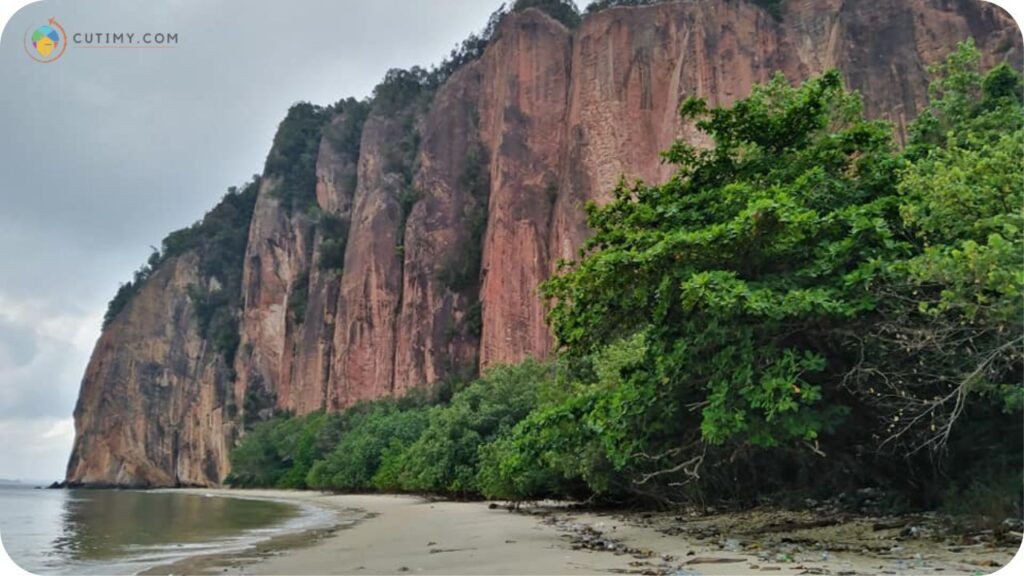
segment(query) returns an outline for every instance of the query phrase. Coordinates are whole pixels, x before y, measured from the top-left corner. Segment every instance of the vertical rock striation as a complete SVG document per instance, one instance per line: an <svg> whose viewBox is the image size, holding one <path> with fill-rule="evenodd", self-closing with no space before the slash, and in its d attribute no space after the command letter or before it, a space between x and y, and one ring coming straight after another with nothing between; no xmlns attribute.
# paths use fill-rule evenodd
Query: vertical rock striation
<svg viewBox="0 0 1024 576"><path fill-rule="evenodd" d="M289 408L299 413L305 413L326 408L333 366L335 322L339 298L343 261L325 266L325 252L332 249L327 245L331 242L341 243L339 236L346 237L350 226L356 182L358 151L340 150L326 134L321 140L316 165L316 201L321 214L313 236L308 281L308 301L302 322L295 331L295 337L287 344L291 347L292 367L289 375L283 375L295 391ZM344 113L333 120L332 127L341 126L345 120ZM333 217L332 229L323 224ZM339 244L334 250L341 250L343 255L344 246Z"/></svg>
<svg viewBox="0 0 1024 576"><path fill-rule="evenodd" d="M558 173L563 149L564 125L568 101L572 35L563 25L534 8L508 18L480 63L484 77L480 111L482 139L491 154L490 175L491 189L487 230L484 240L481 294L483 330L480 348L480 368L495 364L517 362L531 356L545 357L551 348L551 337L544 321L544 304L537 291L540 281L547 277L549 268L548 238L553 207L558 195Z"/></svg>
<svg viewBox="0 0 1024 576"><path fill-rule="evenodd" d="M334 410L361 400L395 394L395 364L398 330L398 316L402 306L404 259L407 219L420 195L411 182L417 150L416 143L420 114L418 98L408 94L384 105L379 103L373 107L363 129L357 173L359 182L356 187L335 325L332 381L328 386L327 406Z"/></svg>
<svg viewBox="0 0 1024 576"><path fill-rule="evenodd" d="M662 181L671 174L658 155L677 138L701 142L692 127L680 124L677 106L692 95L726 106L779 71L795 82L834 67L842 70L849 86L863 93L867 114L893 121L900 139L927 99L927 70L967 37L975 38L988 64L1006 60L1019 68L1023 54L1020 31L1001 9L977 0L785 0L777 17L746 0L713 0L612 8L590 15L573 31L535 8L505 16L481 57L460 67L441 86L377 96L366 108L340 107L313 144L315 160L302 165L301 182L310 182L306 206L284 198L282 177L272 172L262 177L249 229L241 282L238 353L228 367L198 327L190 287L214 282L200 273L200 255L189 252L164 260L101 336L85 374L75 415L77 437L68 470L68 482L103 485L216 485L229 469L227 453L244 423L280 409L301 413L344 406L450 378L463 378L489 366L549 355L553 346L537 287L564 259L573 258L587 237L583 205L606 202L620 177Z"/></svg>
<svg viewBox="0 0 1024 576"><path fill-rule="evenodd" d="M228 472L228 455L236 430L234 408L227 365L200 335L188 294L190 286L206 281L199 275L197 254L189 253L165 261L128 305L104 331L95 348L83 380L82 388L75 410L76 437L66 476L70 484L146 487L160 486L217 485Z"/></svg>
<svg viewBox="0 0 1024 576"><path fill-rule="evenodd" d="M478 103L482 78L479 63L473 62L460 69L438 91L422 126L419 166L414 185L419 197L409 216L404 237L403 281L401 303L397 324L394 387L396 392L452 375L472 374L476 369L480 330L478 283L484 229L487 224L487 202L489 187L487 154L480 141Z"/></svg>
<svg viewBox="0 0 1024 576"><path fill-rule="evenodd" d="M292 378L295 332L299 319L295 317L295 307L288 304L296 297L295 291L302 288L308 273L310 255L308 249L314 238L307 214L286 210L277 194L282 181L274 176L261 179L250 230L243 271L243 312L241 324L241 351L237 364L236 396L244 397L251 390L275 395L280 409L296 410L310 406L301 380Z"/></svg>

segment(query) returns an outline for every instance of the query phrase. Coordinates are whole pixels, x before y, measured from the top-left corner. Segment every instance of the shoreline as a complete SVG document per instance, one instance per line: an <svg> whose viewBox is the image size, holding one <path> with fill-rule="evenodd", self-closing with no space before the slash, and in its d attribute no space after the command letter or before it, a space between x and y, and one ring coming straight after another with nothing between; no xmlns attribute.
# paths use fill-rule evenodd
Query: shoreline
<svg viewBox="0 0 1024 576"><path fill-rule="evenodd" d="M134 576L146 576L166 574L222 574L229 567L255 562L267 556L314 545L320 541L352 526L368 517L363 511L334 505L319 498L322 494L317 492L293 490L274 490L182 487L159 489L153 491L191 494L219 498L231 498L274 502L286 504L295 508L297 515L263 531L276 532L263 538L256 538L236 548L210 552L201 552L185 557L151 566L138 572Z"/></svg>
<svg viewBox="0 0 1024 576"><path fill-rule="evenodd" d="M741 574L829 574L847 576L883 573L990 574L1008 563L1019 549L1006 545L975 543L956 546L923 538L900 536L919 517L889 528L879 527L878 518L826 518L820 514L762 510L705 517L681 516L677 513L577 512L560 505L538 505L515 512L483 502L434 501L418 496L370 494L342 495L307 491L217 489L182 489L190 493L280 501L319 507L336 515L334 525L276 535L239 552L198 555L143 571L148 575L181 574L585 574L604 573L683 576Z"/></svg>

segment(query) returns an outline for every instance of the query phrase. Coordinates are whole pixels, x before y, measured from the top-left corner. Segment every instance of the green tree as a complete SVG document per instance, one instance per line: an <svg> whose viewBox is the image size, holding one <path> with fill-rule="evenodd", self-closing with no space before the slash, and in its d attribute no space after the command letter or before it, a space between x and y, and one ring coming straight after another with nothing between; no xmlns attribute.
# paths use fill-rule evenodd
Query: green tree
<svg viewBox="0 0 1024 576"><path fill-rule="evenodd" d="M678 171L664 186L622 182L607 207L588 206L588 221L595 234L576 261L543 286L545 295L553 300L550 319L561 346L570 358L585 359L630 332L645 334L648 355L624 386L659 408L656 415L624 412L627 418L655 424L633 445L635 461L627 465L638 488L652 478L696 480L704 457L728 445L756 456L766 450L801 445L819 456L830 437L829 450L912 454L927 446L934 454L946 448L960 416L972 414L961 436L993 440L988 422L998 421L1000 410L1019 416L1022 401L1021 258L1022 125L1020 79L1005 65L981 76L974 44L967 43L936 69L932 105L914 126L906 154L893 148L890 125L863 119L858 96L845 92L835 71L793 88L780 76L728 109L709 109L702 100L688 100L681 109L682 117L710 136L715 145L702 149L678 141L664 156ZM645 473L641 463L660 458L660 470ZM576 399L547 415L554 418L582 402ZM1008 437L1001 444L1011 454L1018 443ZM594 414L596 403L573 417ZM615 451L604 451L616 467Z"/></svg>
<svg viewBox="0 0 1024 576"><path fill-rule="evenodd" d="M480 447L506 432L529 414L536 404L539 389L551 376L551 367L532 361L527 361L519 365L494 367L479 380L454 394L448 407L434 407L429 414L429 425L423 433L407 450L392 453L384 462L390 477L398 480L396 486L404 490L446 493L465 495L478 493L477 478Z"/></svg>
<svg viewBox="0 0 1024 576"><path fill-rule="evenodd" d="M340 421L339 441L325 458L315 464L309 472L307 481L310 487L321 489L366 491L378 487L378 483L387 483L386 478L376 479L382 460L386 455L402 450L420 437L427 424L428 411L417 408L402 410L396 402L386 400L358 405L346 411Z"/></svg>
<svg viewBox="0 0 1024 576"><path fill-rule="evenodd" d="M859 98L844 91L838 73L831 72L793 89L781 75L729 109L708 110L703 100L689 100L682 108L683 117L712 137L716 146L703 150L678 141L665 155L679 170L663 187L621 183L611 205L588 207L588 221L596 233L587 245L588 256L544 285L545 295L557 299L550 317L559 341L570 354L587 353L630 331L647 331L650 377L672 391L668 403L702 406L700 427L704 441L715 444L739 438L765 448L793 441L811 441L837 423L847 408L834 400L822 402L827 379L826 361L836 344L829 328L875 305L856 275L896 242L886 222L895 211L893 183L899 163L887 125L862 120Z"/></svg>
<svg viewBox="0 0 1024 576"><path fill-rule="evenodd" d="M1021 321L1024 287L1024 216L1020 210L1024 203L1024 116L1020 76L1004 64L982 75L979 65L980 56L972 42L966 42L942 64L933 68L932 102L912 127L907 155L911 162L898 176L899 217L895 224L912 249L908 253L885 262L871 291L879 301L878 315L859 329L855 344L863 357L846 381L873 411L885 448L911 454L925 448L935 451L946 447L957 423L967 413L968 435L982 422L1006 421L999 413L1019 415L1024 401L1021 385L1024 344Z"/></svg>
<svg viewBox="0 0 1024 576"><path fill-rule="evenodd" d="M324 432L330 427L330 418L320 411L300 417L295 417L285 413L279 414L268 420L260 423L247 433L243 441L231 453L232 471L226 481L232 486L247 487L307 488L306 478L315 462L322 458L328 446L337 440Z"/></svg>
<svg viewBox="0 0 1024 576"><path fill-rule="evenodd" d="M265 164L264 176L275 181L272 193L281 200L282 205L289 214L296 211L301 212L316 204L316 180L315 167L323 128L332 115L332 110L303 101L292 106L279 126Z"/></svg>

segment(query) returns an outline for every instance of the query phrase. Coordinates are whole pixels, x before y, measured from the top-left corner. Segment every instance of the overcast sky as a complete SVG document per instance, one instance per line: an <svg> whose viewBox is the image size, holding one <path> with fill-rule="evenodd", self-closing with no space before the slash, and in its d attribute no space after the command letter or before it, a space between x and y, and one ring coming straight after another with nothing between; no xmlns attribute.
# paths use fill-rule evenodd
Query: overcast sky
<svg viewBox="0 0 1024 576"><path fill-rule="evenodd" d="M123 0L45 1L26 6L8 23L0 40L0 433L0 477L48 481L62 478L73 437L72 413L82 374L100 329L107 301L169 231L189 225L215 204L227 188L261 171L275 128L291 104L303 100L326 105L346 96L365 97L389 68L435 64L469 33L480 30L501 0ZM77 32L177 32L178 45L165 49L86 50L72 44L58 61L46 65L31 61L22 47L24 32L44 24L54 16L70 36Z"/></svg>

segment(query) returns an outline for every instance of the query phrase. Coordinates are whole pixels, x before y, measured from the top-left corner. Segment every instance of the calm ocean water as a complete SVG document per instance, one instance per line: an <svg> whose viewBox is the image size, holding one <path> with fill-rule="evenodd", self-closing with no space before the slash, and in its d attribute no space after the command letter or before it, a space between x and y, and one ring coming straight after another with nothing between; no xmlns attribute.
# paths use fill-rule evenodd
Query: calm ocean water
<svg viewBox="0 0 1024 576"><path fill-rule="evenodd" d="M64 490L0 487L0 539L9 556L23 568L36 574L131 574L190 555L239 550L276 534L324 525L330 522L325 511L274 501L208 496L168 491Z"/></svg>

